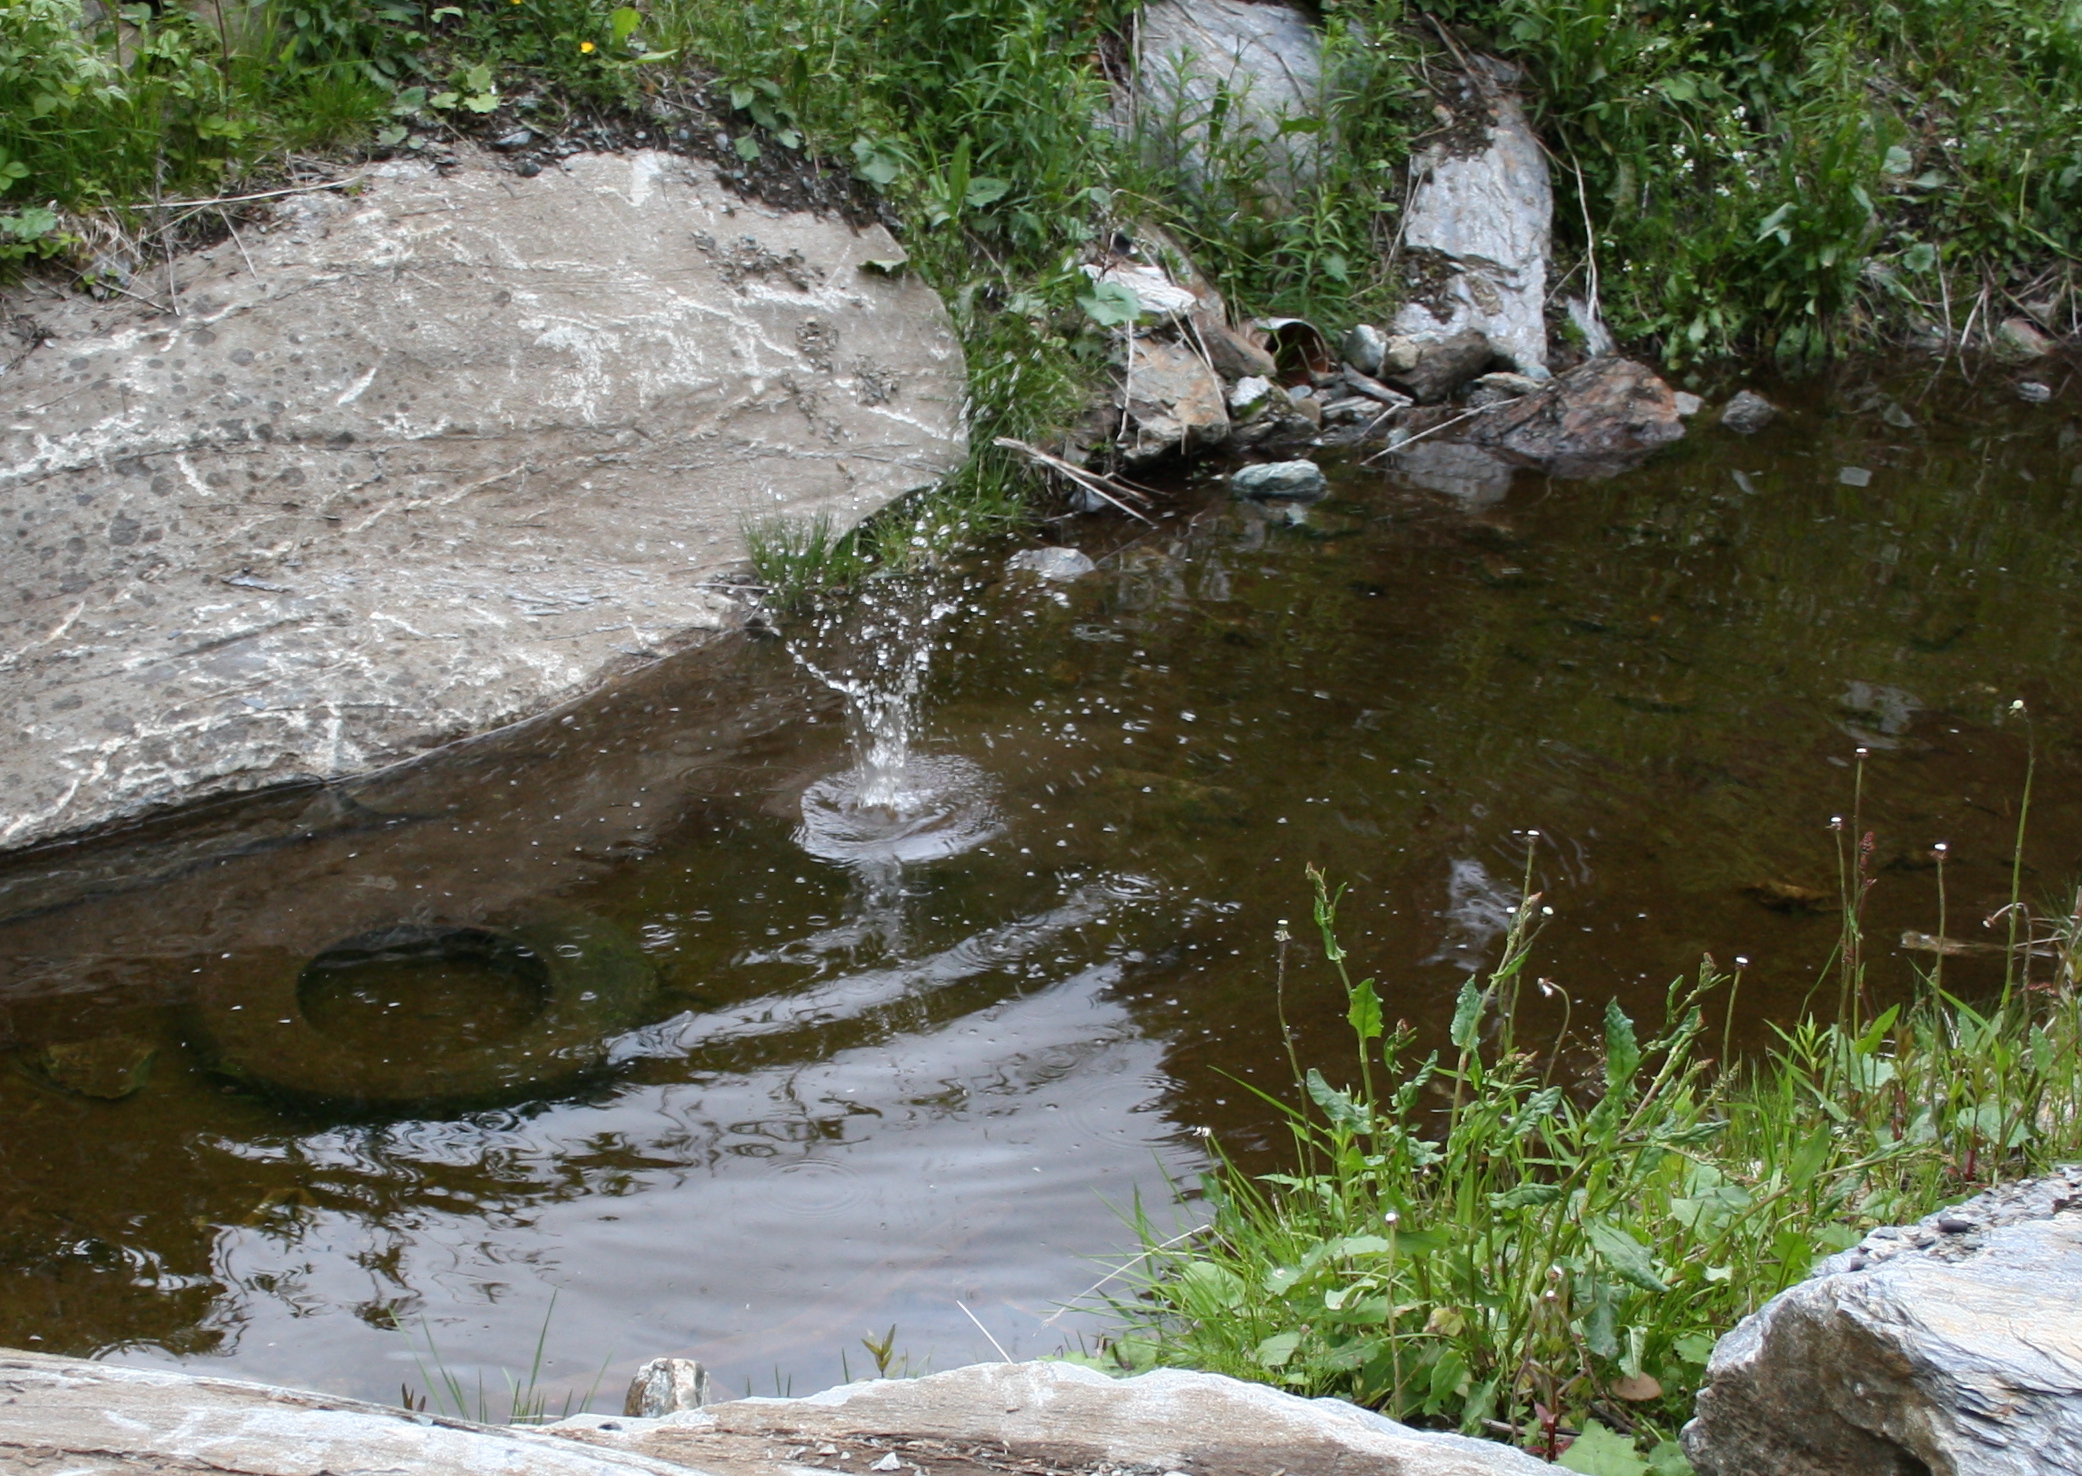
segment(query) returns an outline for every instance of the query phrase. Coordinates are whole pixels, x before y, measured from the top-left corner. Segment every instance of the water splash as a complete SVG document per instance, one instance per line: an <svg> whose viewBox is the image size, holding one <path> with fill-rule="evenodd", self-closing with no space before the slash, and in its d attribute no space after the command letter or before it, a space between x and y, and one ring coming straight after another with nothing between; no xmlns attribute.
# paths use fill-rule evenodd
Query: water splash
<svg viewBox="0 0 2082 1476"><path fill-rule="evenodd" d="M959 756L915 752L923 693L943 628L968 605L968 588L942 572L875 578L849 607L822 615L806 633L788 638L787 647L797 664L846 700L853 766L813 783L804 794L797 842L811 855L855 868L865 893L885 904L867 910L881 912L900 898L900 867L964 853L1002 832L994 780L976 764Z"/></svg>

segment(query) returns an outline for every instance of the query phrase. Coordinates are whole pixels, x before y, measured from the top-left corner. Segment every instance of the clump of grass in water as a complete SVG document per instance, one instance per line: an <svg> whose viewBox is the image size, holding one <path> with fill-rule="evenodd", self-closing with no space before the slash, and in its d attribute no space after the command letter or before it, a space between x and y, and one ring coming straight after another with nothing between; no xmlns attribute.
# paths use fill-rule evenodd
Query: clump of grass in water
<svg viewBox="0 0 2082 1476"><path fill-rule="evenodd" d="M412 1352L426 1390L417 1394L408 1386L400 1386L401 1406L410 1411L424 1411L431 1401L437 1414L487 1425L543 1425L590 1408L608 1365L605 1360L582 1399L569 1390L553 1410L550 1393L541 1384L549 1326L556 1300L553 1294L524 1379L502 1368L505 1411L500 1413L494 1394L486 1388L481 1370L472 1391L449 1367L434 1340L431 1327L423 1321L420 1329L426 1343L424 1358L416 1346Z"/></svg>
<svg viewBox="0 0 2082 1476"><path fill-rule="evenodd" d="M1700 1049L1718 993L1738 982L1706 961L1695 978L1675 982L1651 1038L1613 1002L1602 1017L1602 1070L1591 1080L1557 1079L1558 1062L1520 1050L1513 1031L1523 976L1545 907L1530 889L1531 866L1498 967L1460 993L1447 1054L1412 1063L1412 1031L1386 1025L1374 981L1352 979L1335 931L1337 894L1311 869L1320 944L1346 1001L1358 1083L1339 1087L1288 1047L1298 1101L1265 1098L1286 1117L1298 1159L1293 1172L1252 1178L1223 1156L1203 1181L1211 1222L1190 1244L1170 1242L1140 1214L1139 1297L1113 1303L1126 1328L1112 1351L1123 1364L1197 1367L1369 1405L1399 1418L1504 1438L1552 1458L1574 1431L1616 1431L1648 1452L1652 1471L1687 1470L1674 1441L1718 1336L1870 1226L1920 1216L1996 1178L2032 1173L2082 1152L2082 1013L2071 969L1982 1012L1932 986L1862 1026L1810 1019L1782 1031L1765 1061L1719 1069Z"/></svg>
<svg viewBox="0 0 2082 1476"><path fill-rule="evenodd" d="M820 592L849 584L866 571L868 564L854 532L838 532L829 513L821 512L807 519L776 516L747 522L743 530L753 571L772 605L784 611L798 609Z"/></svg>

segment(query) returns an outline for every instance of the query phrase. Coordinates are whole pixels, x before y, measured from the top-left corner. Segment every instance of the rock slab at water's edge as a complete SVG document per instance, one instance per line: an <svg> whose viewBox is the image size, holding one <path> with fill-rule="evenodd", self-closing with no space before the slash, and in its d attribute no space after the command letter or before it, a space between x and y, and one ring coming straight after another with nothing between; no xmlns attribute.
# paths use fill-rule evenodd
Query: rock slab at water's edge
<svg viewBox="0 0 2082 1476"><path fill-rule="evenodd" d="M1216 1476L1350 1472L1378 1476L1536 1476L1554 1469L1511 1447L1456 1435L1418 1431L1337 1399L1310 1399L1212 1374L1163 1369L1124 1379L1058 1361L975 1365L917 1379L865 1381L797 1399L745 1399L646 1422L582 1416L549 1428L607 1446L730 1476L755 1476L741 1461L753 1441L796 1451L863 1438L900 1442L895 1460L881 1469L910 1471L901 1442L930 1441L934 1476L1027 1472L1037 1463L1078 1470L1124 1466ZM857 1457L839 1468L876 1469Z"/></svg>
<svg viewBox="0 0 2082 1476"><path fill-rule="evenodd" d="M527 180L472 156L447 176L420 164L378 165L356 191L292 196L269 222L138 283L180 314L26 287L0 303L0 317L27 314L46 339L0 378L9 413L0 434L0 846L19 846L198 797L363 772L556 706L613 675L731 625L737 608L713 580L743 559L747 518L824 515L845 528L962 462L963 358L942 305L921 281L868 268L903 255L885 231L737 202L704 163L644 152L578 156Z"/></svg>
<svg viewBox="0 0 2082 1476"><path fill-rule="evenodd" d="M0 1472L94 1476L362 1476L685 1476L685 1468L636 1453L591 1448L530 1429L489 1428L359 1401L246 1382L0 1349Z"/></svg>
<svg viewBox="0 0 2082 1476"><path fill-rule="evenodd" d="M803 1476L807 1469L911 1471L919 1460L936 1476L1023 1476L1037 1469L1088 1471L1126 1464L1202 1476L1269 1476L1274 1471L1366 1473L1370 1476L1536 1476L1553 1468L1500 1444L1414 1430L1336 1399L1312 1400L1215 1375L1163 1370L1121 1380L1063 1363L981 1364L919 1379L861 1382L800 1399L749 1399L653 1417L584 1414L541 1429L491 1428L359 1401L223 1379L0 1349L0 1470L84 1476L318 1476L325 1472L420 1476ZM661 1370L667 1383L696 1365Z"/></svg>
<svg viewBox="0 0 2082 1476"><path fill-rule="evenodd" d="M1994 1189L1910 1226L1878 1229L1742 1323L1717 1346L1682 1443L1699 1476L2032 1476L2082 1471L2082 1167L2068 1167L2050 1176Z"/></svg>
<svg viewBox="0 0 2082 1476"><path fill-rule="evenodd" d="M1684 437L1685 429L1673 389L1646 367L1626 359L1606 358L1583 363L1529 394L1488 407L1466 437L1517 464L1565 477L1596 477L1630 469L1659 448Z"/></svg>

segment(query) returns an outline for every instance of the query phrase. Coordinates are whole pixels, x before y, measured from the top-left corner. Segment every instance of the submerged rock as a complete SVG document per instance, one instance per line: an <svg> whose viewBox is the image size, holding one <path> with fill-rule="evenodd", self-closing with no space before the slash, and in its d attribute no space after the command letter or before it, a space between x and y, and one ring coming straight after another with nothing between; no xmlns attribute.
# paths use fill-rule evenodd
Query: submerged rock
<svg viewBox="0 0 2082 1476"><path fill-rule="evenodd" d="M48 1044L36 1053L36 1068L52 1083L79 1095L105 1100L119 1100L135 1093L144 1085L158 1048L148 1041L121 1035L92 1040Z"/></svg>
<svg viewBox="0 0 2082 1476"><path fill-rule="evenodd" d="M1699 1476L2030 1476L2082 1470L2082 1168L2067 1167L2049 1177L1997 1188L1910 1226L1878 1229L1739 1325L1716 1348L1682 1444Z"/></svg>
<svg viewBox="0 0 2082 1476"><path fill-rule="evenodd" d="M2031 320L2020 316L2006 319L1998 327L1994 335L1994 348L1998 357L2010 362L2026 362L2046 357L2055 349L2055 342Z"/></svg>
<svg viewBox="0 0 2082 1476"><path fill-rule="evenodd" d="M1227 159L1209 154L1212 118L1218 98L1224 100L1223 153L1238 151L1240 139L1270 191L1287 196L1315 179L1314 134L1282 128L1292 120L1322 116L1321 40L1307 16L1287 5L1236 0L1156 0L1138 12L1135 27L1136 69L1134 110L1139 138L1160 164L1192 183L1226 172Z"/></svg>
<svg viewBox="0 0 2082 1476"><path fill-rule="evenodd" d="M1467 108L1477 113L1479 144L1457 128L1412 160L1412 174L1419 182L1409 204L1401 246L1407 258L1437 267L1394 320L1395 331L1416 338L1442 338L1472 331L1481 333L1520 370L1544 365L1547 357L1545 310L1547 267L1551 238L1552 195L1546 155L1517 101L1500 78L1501 65L1479 61L1469 76Z"/></svg>
<svg viewBox="0 0 2082 1476"><path fill-rule="evenodd" d="M1634 466L1657 448L1681 438L1685 432L1672 389L1645 366L1625 359L1601 359L1582 364L1528 395L1490 409L1475 424L1468 438L1520 464L1568 477L1605 475Z"/></svg>
<svg viewBox="0 0 2082 1476"><path fill-rule="evenodd" d="M1514 465L1476 446L1461 442L1431 439L1391 452L1386 459L1387 467L1405 483L1459 499L1473 506L1486 506L1500 501L1508 494L1514 473Z"/></svg>
<svg viewBox="0 0 2082 1476"><path fill-rule="evenodd" d="M1235 496L1252 500L1317 501L1327 495L1327 479L1319 466L1309 460L1294 460L1285 462L1255 464L1240 468L1231 474L1230 483Z"/></svg>
<svg viewBox="0 0 2082 1476"><path fill-rule="evenodd" d="M1008 559L1005 566L1008 572L1023 571L1051 581L1072 581L1094 571L1097 566L1088 555L1077 549L1058 546L1024 549Z"/></svg>
<svg viewBox="0 0 2082 1476"><path fill-rule="evenodd" d="M1763 396L1745 388L1736 393L1723 408L1719 416L1719 424L1725 428L1743 434L1753 434L1767 426L1777 419L1780 413L1775 405Z"/></svg>
<svg viewBox="0 0 2082 1476"><path fill-rule="evenodd" d="M446 176L419 164L378 165L358 193L316 192L289 198L273 223L172 265L178 314L24 287L0 306L51 335L0 380L17 411L0 434L0 510L27 535L0 548L0 722L13 737L0 758L0 846L21 845L203 796L366 771L556 706L622 670L705 639L738 618L713 578L744 558L747 518L820 515L845 528L962 462L962 354L939 299L917 279L862 270L902 253L880 226L736 209L706 164L648 153L574 156L529 182L477 155Z"/></svg>

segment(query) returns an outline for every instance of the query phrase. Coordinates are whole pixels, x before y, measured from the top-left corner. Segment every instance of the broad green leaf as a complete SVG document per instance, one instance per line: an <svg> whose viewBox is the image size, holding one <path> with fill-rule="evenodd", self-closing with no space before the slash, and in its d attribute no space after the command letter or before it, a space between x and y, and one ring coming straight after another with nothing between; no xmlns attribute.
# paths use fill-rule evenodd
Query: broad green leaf
<svg viewBox="0 0 2082 1476"><path fill-rule="evenodd" d="M1116 327L1134 322L1141 312L1141 303L1132 288L1118 282L1102 281L1094 284L1090 292L1080 295L1077 300L1092 321L1103 327Z"/></svg>
<svg viewBox="0 0 2082 1476"><path fill-rule="evenodd" d="M1673 1439L1666 1439L1659 1442L1652 1450L1648 1458L1648 1470L1651 1476L1695 1476L1694 1469L1685 1456L1679 1443Z"/></svg>
<svg viewBox="0 0 2082 1476"><path fill-rule="evenodd" d="M1688 1363L1703 1367L1709 1360L1717 1341L1712 1334L1704 1332L1693 1332L1681 1335L1674 1340L1672 1345L1678 1356Z"/></svg>
<svg viewBox="0 0 2082 1476"><path fill-rule="evenodd" d="M611 12L609 18L612 35L618 45L624 42L634 32L641 21L640 13L633 7L624 5L617 8Z"/></svg>
<svg viewBox="0 0 2082 1476"><path fill-rule="evenodd" d="M1584 1224L1585 1235L1598 1256L1617 1276L1643 1290L1658 1293L1668 1292L1669 1288L1656 1272L1650 1251L1625 1230L1601 1219L1588 1219Z"/></svg>
<svg viewBox="0 0 2082 1476"><path fill-rule="evenodd" d="M1009 181L989 176L978 176L969 180L964 196L965 204L971 208L981 208L989 205L1004 197L1011 188Z"/></svg>
<svg viewBox="0 0 2082 1476"><path fill-rule="evenodd" d="M1361 981L1351 990L1348 1019L1354 1032L1363 1043L1378 1038L1383 1034L1382 1008L1371 978Z"/></svg>
<svg viewBox="0 0 2082 1476"><path fill-rule="evenodd" d="M1557 1462L1560 1467L1587 1476L1648 1476L1650 1466L1636 1451L1631 1441L1591 1419Z"/></svg>
<svg viewBox="0 0 2082 1476"><path fill-rule="evenodd" d="M1300 1331L1288 1331L1268 1337L1257 1346L1253 1356L1261 1366L1271 1369L1283 1367L1291 1358L1298 1347L1303 1335Z"/></svg>
<svg viewBox="0 0 2082 1476"><path fill-rule="evenodd" d="M1245 1300L1246 1286L1233 1272L1212 1262L1196 1260L1187 1264L1179 1274L1180 1300L1189 1314L1203 1320L1215 1320L1236 1309Z"/></svg>
<svg viewBox="0 0 2082 1476"><path fill-rule="evenodd" d="M1534 1182L1517 1185L1508 1190L1489 1195L1490 1203L1496 1209L1505 1210L1553 1204L1562 1198L1562 1190L1558 1185Z"/></svg>
<svg viewBox="0 0 2082 1476"><path fill-rule="evenodd" d="M1606 1040L1606 1082L1608 1095L1622 1095L1630 1086L1641 1064L1641 1055L1633 1024L1614 999L1608 1002L1605 1014Z"/></svg>
<svg viewBox="0 0 2082 1476"><path fill-rule="evenodd" d="M738 137L733 142L733 150L740 159L748 163L756 161L761 158L761 149L756 139L747 133Z"/></svg>
<svg viewBox="0 0 2082 1476"><path fill-rule="evenodd" d="M1362 1122L1363 1116L1347 1094L1331 1087L1316 1068L1311 1068L1305 1079L1305 1086L1310 1096L1324 1111L1334 1125L1346 1126Z"/></svg>
<svg viewBox="0 0 2082 1476"><path fill-rule="evenodd" d="M1897 176L1906 175L1913 166L1913 156L1907 148L1897 144L1889 147L1884 156L1882 167L1886 174Z"/></svg>
<svg viewBox="0 0 2082 1476"><path fill-rule="evenodd" d="M1449 1037L1455 1046L1464 1051L1472 1049L1476 1039L1483 1003L1483 993L1471 975L1464 983L1459 993Z"/></svg>

